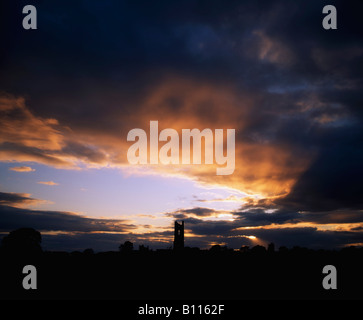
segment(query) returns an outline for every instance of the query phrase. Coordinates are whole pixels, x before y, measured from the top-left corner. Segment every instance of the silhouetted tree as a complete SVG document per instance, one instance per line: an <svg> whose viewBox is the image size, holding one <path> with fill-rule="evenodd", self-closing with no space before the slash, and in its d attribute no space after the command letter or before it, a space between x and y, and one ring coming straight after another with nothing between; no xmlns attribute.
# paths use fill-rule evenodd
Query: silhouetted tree
<svg viewBox="0 0 363 320"><path fill-rule="evenodd" d="M241 248L239 250L239 251L244 253L249 251L249 246L245 245L241 246Z"/></svg>
<svg viewBox="0 0 363 320"><path fill-rule="evenodd" d="M139 251L142 252L149 252L150 251L149 246L139 245Z"/></svg>
<svg viewBox="0 0 363 320"><path fill-rule="evenodd" d="M292 253L298 255L300 255L308 253L309 250L307 248L298 246L294 246L291 250Z"/></svg>
<svg viewBox="0 0 363 320"><path fill-rule="evenodd" d="M218 244L217 245L213 245L209 250L212 252L216 252L229 251L230 249L226 246L222 246ZM231 250L233 250L232 248Z"/></svg>
<svg viewBox="0 0 363 320"><path fill-rule="evenodd" d="M209 250L212 252L220 252L221 251L221 247L218 243L217 245L213 245Z"/></svg>
<svg viewBox="0 0 363 320"><path fill-rule="evenodd" d="M7 252L18 253L38 253L42 252L41 246L40 244L42 239L40 232L39 232L32 228L22 228L12 231L8 235L3 238L1 245L2 249Z"/></svg>
<svg viewBox="0 0 363 320"><path fill-rule="evenodd" d="M200 250L200 248L196 247L190 247L186 246L185 248L184 246L184 251L187 252L199 252Z"/></svg>
<svg viewBox="0 0 363 320"><path fill-rule="evenodd" d="M125 241L123 245L122 243L119 247L119 250L122 252L131 252L133 249L133 243L129 241Z"/></svg>
<svg viewBox="0 0 363 320"><path fill-rule="evenodd" d="M285 246L280 246L279 249L279 253L288 253L288 248Z"/></svg>
<svg viewBox="0 0 363 320"><path fill-rule="evenodd" d="M267 252L268 251L270 253L274 253L275 251L275 247L274 243L270 243L268 246Z"/></svg>
<svg viewBox="0 0 363 320"><path fill-rule="evenodd" d="M94 254L94 250L92 248L88 248L84 250L83 253L87 255L93 255Z"/></svg>
<svg viewBox="0 0 363 320"><path fill-rule="evenodd" d="M255 245L257 246L252 247L251 252L255 254L262 254L266 252L266 248L265 247L260 245Z"/></svg>

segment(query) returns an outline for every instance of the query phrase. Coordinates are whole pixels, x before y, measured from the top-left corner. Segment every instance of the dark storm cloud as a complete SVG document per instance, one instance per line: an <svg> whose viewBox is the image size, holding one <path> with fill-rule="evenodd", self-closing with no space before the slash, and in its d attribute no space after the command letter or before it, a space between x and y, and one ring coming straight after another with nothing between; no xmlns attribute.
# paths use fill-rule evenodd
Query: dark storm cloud
<svg viewBox="0 0 363 320"><path fill-rule="evenodd" d="M110 219L98 219L86 217L75 213L56 211L34 210L17 207L17 204L32 204L30 200L38 201L22 194L2 193L0 195L0 219L1 223L0 227L1 231L9 231L24 227L29 227L34 228L40 231L85 232L100 232L104 231L121 232L129 231L137 227L126 220Z"/></svg>
<svg viewBox="0 0 363 320"><path fill-rule="evenodd" d="M317 53L321 62L331 55L330 49L348 50L353 45L360 46L357 31L359 25L343 24L332 36L321 27L322 13L322 4L318 2L294 1L230 1L226 3L219 1L185 1L178 3L171 1L152 3L145 1L128 1L86 2L61 0L51 2L35 1L39 14L39 30L30 36L13 20L9 20L6 26L14 31L11 37L5 33L8 46L6 68L24 73L29 77L47 79L43 83L50 91L56 88L66 95L83 90L85 81L97 85L107 80L107 86L119 84L126 85L136 81L139 88L148 84L152 78L156 81L167 69L207 79L213 75L220 77L222 81L238 81L249 87L255 85L257 89L274 84L291 85L292 78L298 84L304 84L304 77L317 82L326 77L313 57L314 48L328 47L326 51ZM3 11L21 19L22 2L5 1ZM9 91L19 94L20 78L9 75L3 84ZM352 8L339 2L342 12L356 17L360 4L356 2ZM281 65L288 60L292 60L288 70L280 70ZM21 59L27 52L31 43L32 53L28 59ZM347 55L343 50L334 62ZM350 73L355 72L349 64L344 64ZM342 13L340 20L350 22ZM39 99L32 88L33 99ZM262 51L262 59L255 58ZM16 37L19 47L13 45ZM34 108L43 108L35 104ZM358 53L353 58L360 58Z"/></svg>
<svg viewBox="0 0 363 320"><path fill-rule="evenodd" d="M302 221L310 222L318 224L325 224L329 223L333 224L348 223L363 223L363 214L362 210L351 210L347 209L345 210L339 210L320 212L310 212L302 214Z"/></svg>
<svg viewBox="0 0 363 320"><path fill-rule="evenodd" d="M351 145L349 141L345 140L340 142L335 140L334 144L339 145L339 148L326 148L322 153L306 172L299 178L289 195L282 199L276 202L285 207L297 210L320 211L338 209L361 209L363 204L362 196L363 190L362 184L363 170L363 153L358 143Z"/></svg>
<svg viewBox="0 0 363 320"><path fill-rule="evenodd" d="M357 68L362 62L362 46L360 41L358 13L362 6L359 2L345 4L341 1L332 1L339 7L339 29L329 33L321 27L323 2L289 1L230 1L226 3L219 1L184 1L180 3L169 1L154 3L146 1L130 1L84 2L63 0L50 3L39 1L38 10L40 28L30 36L10 19L8 27L15 31L7 39L6 63L1 66L4 70L0 84L3 90L18 94L31 96L30 104L33 110L85 130L91 127L100 131L113 133L122 130L119 117L114 117L115 113L125 116L131 111L137 113L140 98L157 83L167 81L166 74L174 74L204 82L227 83L253 93L255 102L247 114L248 124L237 134L240 140L267 141L287 144L291 149L308 148L312 143L319 149L328 142L319 142L319 135L327 131L318 124L312 126L311 119L319 119L336 112L330 106L302 114L298 101L306 101L311 94L318 100L329 97L329 104L341 103L340 115L356 101L347 102L347 96L357 96L361 85L361 74L357 73ZM2 12L10 12L21 18L22 2L4 1ZM19 70L21 77L14 75L14 70ZM42 91L36 88L42 83Z"/></svg>
<svg viewBox="0 0 363 320"><path fill-rule="evenodd" d="M245 212L235 213L235 215L239 214L239 223L241 223L241 226L261 226L274 224L295 223L303 221L301 214L297 213L298 212L284 211L280 210L272 213L268 213L262 209L251 209Z"/></svg>
<svg viewBox="0 0 363 320"><path fill-rule="evenodd" d="M239 212L233 212L236 218L234 224L239 227L251 227L275 225L282 225L286 223L292 224L305 223L310 223L314 225L333 224L363 223L363 215L362 210L343 209L339 210L323 211L297 211L285 209L277 209L273 212L266 211L265 209L260 208L258 209L251 209L247 211Z"/></svg>
<svg viewBox="0 0 363 320"><path fill-rule="evenodd" d="M209 219L220 215L221 211L205 208L196 207L191 209L179 210L175 212L164 214L179 220L183 219L193 232L199 233L202 232L218 234L219 233L229 232L236 228L247 227L269 226L274 225L277 227L286 223L293 225L298 223L325 224L338 224L363 223L363 214L362 210L345 209L326 211L298 211L291 209L284 208L273 205L264 207L251 205L249 209L245 209L242 211L232 211L228 213L233 215L234 221L220 220L214 221Z"/></svg>
<svg viewBox="0 0 363 320"><path fill-rule="evenodd" d="M229 221L208 221L192 218L186 218L188 219L184 219L185 223L185 224L194 234L199 235L209 235L220 236L227 235L231 234L231 232L236 226L235 222Z"/></svg>
<svg viewBox="0 0 363 320"><path fill-rule="evenodd" d="M220 212L216 210L208 208L200 207L195 207L191 209L182 209L175 212L167 213L165 215L172 217L176 219L184 219L196 217L211 217L216 216L221 213Z"/></svg>
<svg viewBox="0 0 363 320"><path fill-rule="evenodd" d="M38 200L37 199L31 198L29 194L10 193L0 192L0 205L10 206L27 204L25 205L34 204L38 202Z"/></svg>

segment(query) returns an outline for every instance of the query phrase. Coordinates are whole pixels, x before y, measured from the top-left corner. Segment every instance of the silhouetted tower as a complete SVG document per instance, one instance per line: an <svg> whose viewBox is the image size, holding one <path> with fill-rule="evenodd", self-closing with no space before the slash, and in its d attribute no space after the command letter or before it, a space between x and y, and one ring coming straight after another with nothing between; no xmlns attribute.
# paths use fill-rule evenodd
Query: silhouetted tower
<svg viewBox="0 0 363 320"><path fill-rule="evenodd" d="M184 221L183 221L180 223L179 224L176 220L175 222L174 235L174 250L180 250L184 248Z"/></svg>

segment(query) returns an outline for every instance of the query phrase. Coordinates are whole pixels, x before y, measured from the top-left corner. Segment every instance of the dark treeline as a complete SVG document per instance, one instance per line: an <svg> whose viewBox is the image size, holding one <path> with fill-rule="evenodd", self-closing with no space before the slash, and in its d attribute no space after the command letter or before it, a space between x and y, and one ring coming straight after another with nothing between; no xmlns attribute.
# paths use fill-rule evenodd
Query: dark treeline
<svg viewBox="0 0 363 320"><path fill-rule="evenodd" d="M43 251L40 245L41 235L32 229L22 229L3 238L0 251L1 299L17 298L68 299L102 299L106 298L129 299L319 299L342 298L363 298L362 290L363 282L363 248L350 247L339 250L314 250L298 247L290 249L283 247L277 249L271 244L266 248L262 246L249 247L244 246L239 250L233 250L226 247L216 245L207 250L186 247L181 250L151 250L145 246L139 246L136 250L131 242L121 243L118 251L94 253L92 249L70 252L59 252ZM37 271L37 290L25 290L22 285L22 281L25 276L22 272L24 265L34 265ZM337 290L325 290L321 284L325 276L322 272L325 265L334 265L337 270Z"/></svg>

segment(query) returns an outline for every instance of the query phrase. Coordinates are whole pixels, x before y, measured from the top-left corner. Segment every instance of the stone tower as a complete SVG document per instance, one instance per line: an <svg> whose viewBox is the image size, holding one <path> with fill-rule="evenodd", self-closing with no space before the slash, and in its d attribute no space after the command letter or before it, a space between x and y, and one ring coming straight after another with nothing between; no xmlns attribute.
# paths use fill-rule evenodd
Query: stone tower
<svg viewBox="0 0 363 320"><path fill-rule="evenodd" d="M184 221L183 221L180 223L179 224L176 220L175 222L174 233L174 250L182 250L184 247Z"/></svg>

